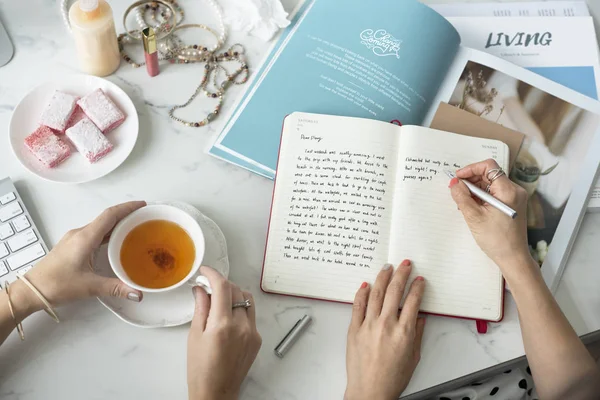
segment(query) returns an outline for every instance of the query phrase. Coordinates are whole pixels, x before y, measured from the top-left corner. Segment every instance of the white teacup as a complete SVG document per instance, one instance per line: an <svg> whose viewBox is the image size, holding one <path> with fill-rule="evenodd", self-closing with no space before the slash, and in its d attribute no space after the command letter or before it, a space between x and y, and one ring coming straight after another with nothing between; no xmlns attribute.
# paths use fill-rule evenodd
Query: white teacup
<svg viewBox="0 0 600 400"><path fill-rule="evenodd" d="M196 220L186 212L178 208L168 205L149 205L135 211L118 223L115 227L111 235L108 245L108 256L110 264L116 276L130 287L146 292L151 292L155 293L173 290L187 283L191 285L197 285L202 287L210 293L210 289L208 281L205 277L199 276L198 271L201 265L205 250L205 239L201 228ZM151 220L166 220L175 223L185 230L194 243L195 249L195 259L191 269L187 276L176 284L163 288L147 288L139 285L132 281L123 268L120 258L121 248L124 240L129 233L136 227L141 224Z"/></svg>

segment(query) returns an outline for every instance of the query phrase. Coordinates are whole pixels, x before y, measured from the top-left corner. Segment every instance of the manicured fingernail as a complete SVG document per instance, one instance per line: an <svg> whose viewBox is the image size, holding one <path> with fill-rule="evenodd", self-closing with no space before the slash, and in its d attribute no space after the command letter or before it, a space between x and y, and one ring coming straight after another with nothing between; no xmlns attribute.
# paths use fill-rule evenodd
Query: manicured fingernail
<svg viewBox="0 0 600 400"><path fill-rule="evenodd" d="M141 300L140 295L134 292L131 292L127 294L127 299L128 299L135 302L140 302Z"/></svg>
<svg viewBox="0 0 600 400"><path fill-rule="evenodd" d="M362 289L366 288L368 285L368 283L367 282L363 282L360 287Z"/></svg>
<svg viewBox="0 0 600 400"><path fill-rule="evenodd" d="M458 183L459 179L455 177L451 179L449 183L448 187L451 188Z"/></svg>
<svg viewBox="0 0 600 400"><path fill-rule="evenodd" d="M421 276L417 276L415 279L415 280L420 281L424 281L424 278Z"/></svg>
<svg viewBox="0 0 600 400"><path fill-rule="evenodd" d="M393 267L392 264L387 263L385 264L384 265L382 269L384 271L386 271L392 268Z"/></svg>
<svg viewBox="0 0 600 400"><path fill-rule="evenodd" d="M404 259L400 265L403 266L409 266L411 265L411 261L407 259L405 259L405 261Z"/></svg>

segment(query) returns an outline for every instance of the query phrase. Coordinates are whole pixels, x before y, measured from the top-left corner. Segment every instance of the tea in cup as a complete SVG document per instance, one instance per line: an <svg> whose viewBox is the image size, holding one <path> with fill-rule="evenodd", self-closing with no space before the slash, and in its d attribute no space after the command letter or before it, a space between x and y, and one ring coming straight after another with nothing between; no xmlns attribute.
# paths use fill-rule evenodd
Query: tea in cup
<svg viewBox="0 0 600 400"><path fill-rule="evenodd" d="M206 279L197 276L204 255L205 247L204 235L197 221L183 210L169 205L149 205L134 212L118 223L112 232L108 247L108 253L110 264L117 277L131 287L146 292L162 292L175 289L188 282L206 287ZM195 278L202 278L197 284Z"/></svg>

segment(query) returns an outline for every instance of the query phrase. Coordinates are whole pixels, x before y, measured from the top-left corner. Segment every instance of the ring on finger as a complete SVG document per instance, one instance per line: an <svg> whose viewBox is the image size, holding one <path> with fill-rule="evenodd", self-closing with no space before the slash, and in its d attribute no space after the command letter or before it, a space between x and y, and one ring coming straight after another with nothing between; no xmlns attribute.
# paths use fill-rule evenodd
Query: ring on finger
<svg viewBox="0 0 600 400"><path fill-rule="evenodd" d="M490 169L486 174L486 176L488 180L490 183L492 182L499 177L503 175L505 175L505 173L502 168L492 168L494 169ZM491 178L490 176L491 174Z"/></svg>
<svg viewBox="0 0 600 400"><path fill-rule="evenodd" d="M251 307L252 305L251 301L248 299L247 299L242 302L237 302L232 305L232 309L241 308L247 309Z"/></svg>
<svg viewBox="0 0 600 400"><path fill-rule="evenodd" d="M504 175L506 175L502 168L495 168L489 170L486 175L489 181L489 183L487 186L485 191L488 193L490 192L491 186L495 180L499 178ZM491 176L490 178L490 174L494 174Z"/></svg>

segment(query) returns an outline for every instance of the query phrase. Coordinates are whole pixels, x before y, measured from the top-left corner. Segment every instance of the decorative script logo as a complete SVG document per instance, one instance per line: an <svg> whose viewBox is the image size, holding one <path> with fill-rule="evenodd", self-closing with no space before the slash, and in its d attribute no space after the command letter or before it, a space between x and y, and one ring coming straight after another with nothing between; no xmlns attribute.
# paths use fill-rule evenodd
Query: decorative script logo
<svg viewBox="0 0 600 400"><path fill-rule="evenodd" d="M365 29L360 33L361 44L364 44L367 48L372 50L375 55L380 56L386 56L395 55L399 59L400 57L398 53L400 49L402 41L396 38L383 29L376 30L370 29Z"/></svg>

